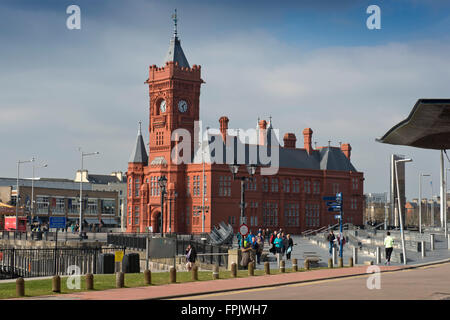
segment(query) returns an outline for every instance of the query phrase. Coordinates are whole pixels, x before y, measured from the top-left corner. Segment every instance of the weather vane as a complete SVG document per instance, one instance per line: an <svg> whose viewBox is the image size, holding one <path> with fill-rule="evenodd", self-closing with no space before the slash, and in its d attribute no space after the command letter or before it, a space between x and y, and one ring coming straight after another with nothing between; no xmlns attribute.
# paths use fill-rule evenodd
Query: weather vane
<svg viewBox="0 0 450 320"><path fill-rule="evenodd" d="M173 15L172 14L172 18L174 22L174 34L175 38L177 35L177 9L175 9L175 11Z"/></svg>

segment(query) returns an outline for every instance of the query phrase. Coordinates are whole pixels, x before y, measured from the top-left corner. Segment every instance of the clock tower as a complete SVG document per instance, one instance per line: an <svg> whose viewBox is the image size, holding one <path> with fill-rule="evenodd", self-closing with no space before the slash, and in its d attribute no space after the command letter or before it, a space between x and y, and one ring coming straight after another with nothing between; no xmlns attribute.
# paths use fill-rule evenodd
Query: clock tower
<svg viewBox="0 0 450 320"><path fill-rule="evenodd" d="M146 82L149 87L149 95L150 99L149 108L149 165L155 160L160 161L170 164L171 151L174 146L175 142L170 140L173 131L180 128L190 131L192 144L194 135L194 122L199 120L199 107L200 85L205 82L201 79L201 67L196 65L190 66L181 47L181 44L177 34L177 20L175 11L173 18L175 24L174 33L170 43L169 49L164 61L165 66L159 67L152 65L149 69L149 77Z"/></svg>

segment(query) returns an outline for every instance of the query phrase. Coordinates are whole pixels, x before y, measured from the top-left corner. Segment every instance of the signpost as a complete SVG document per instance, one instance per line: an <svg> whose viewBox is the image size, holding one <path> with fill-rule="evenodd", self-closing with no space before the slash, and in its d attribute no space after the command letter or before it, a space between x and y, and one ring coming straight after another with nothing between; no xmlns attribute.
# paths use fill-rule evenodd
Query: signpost
<svg viewBox="0 0 450 320"><path fill-rule="evenodd" d="M340 234L339 241L340 239L339 247L340 245L339 255L341 259L343 256L343 207L343 200L342 193L337 193L335 197L323 197L323 200L327 202L326 203L329 212L339 212L340 214L333 216L336 218L334 219L339 219L340 230Z"/></svg>
<svg viewBox="0 0 450 320"><path fill-rule="evenodd" d="M244 223L239 227L239 231L242 236L243 237L244 237L248 234L249 230L248 226Z"/></svg>
<svg viewBox="0 0 450 320"><path fill-rule="evenodd" d="M55 242L54 264L54 268L55 276L57 273L57 246L58 236L57 238L58 233L58 229L65 229L66 227L66 217L50 217L49 220L49 228L54 228L56 229Z"/></svg>

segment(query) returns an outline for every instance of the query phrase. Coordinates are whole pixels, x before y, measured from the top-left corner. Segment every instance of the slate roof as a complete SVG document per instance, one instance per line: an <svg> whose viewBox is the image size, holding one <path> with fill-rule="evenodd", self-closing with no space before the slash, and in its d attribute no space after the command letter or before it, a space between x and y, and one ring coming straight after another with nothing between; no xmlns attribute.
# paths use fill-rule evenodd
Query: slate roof
<svg viewBox="0 0 450 320"><path fill-rule="evenodd" d="M148 163L148 157L143 139L141 132L141 128L139 128L136 143L130 157L128 162L131 163L142 163L145 165L149 164Z"/></svg>
<svg viewBox="0 0 450 320"><path fill-rule="evenodd" d="M309 155L305 149L295 148L297 149L286 148L279 146L278 150L279 154L279 167L282 168L308 169L313 170L325 170L348 171L358 172L357 170L339 147L325 147L315 150ZM243 144L238 140L236 143L236 137L227 137L234 140L234 162L241 164L245 164L252 163L250 155L256 156L256 160L258 164L265 163L259 157L259 145L251 144ZM214 149L216 139L222 140L221 135L209 135L209 146L205 141L204 146L206 153L204 162L209 163L211 159L208 156L208 152L214 160L218 154ZM236 156L239 143L239 148L245 148L245 159L240 159ZM199 149L193 159L194 162L201 163L201 150ZM226 148L224 144L222 149L223 155L222 163L230 163L226 161Z"/></svg>
<svg viewBox="0 0 450 320"><path fill-rule="evenodd" d="M190 68L189 64L183 51L181 47L181 45L180 41L177 36L175 36L171 39L170 43L169 48L164 61L163 65L167 62L171 61L175 63L176 61L180 67L185 67Z"/></svg>
<svg viewBox="0 0 450 320"><path fill-rule="evenodd" d="M122 182L126 182L126 178L124 177L121 182L116 176L108 175L102 175L92 174L88 174L88 181L91 183L100 184L117 183Z"/></svg>

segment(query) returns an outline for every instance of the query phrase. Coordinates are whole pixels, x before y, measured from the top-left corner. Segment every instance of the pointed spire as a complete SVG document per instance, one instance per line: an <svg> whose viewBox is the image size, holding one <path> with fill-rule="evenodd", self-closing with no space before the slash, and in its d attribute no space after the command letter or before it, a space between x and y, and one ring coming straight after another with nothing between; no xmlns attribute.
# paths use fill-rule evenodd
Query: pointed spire
<svg viewBox="0 0 450 320"><path fill-rule="evenodd" d="M148 157L143 139L141 129L141 122L140 120L137 138L135 146L131 155L128 162L131 163L142 163L146 165L147 165L148 161Z"/></svg>
<svg viewBox="0 0 450 320"><path fill-rule="evenodd" d="M172 18L174 22L174 34L170 42L169 49L166 55L165 59L164 64L170 61L176 63L181 67L185 67L190 68L189 64L187 60L181 47L181 44L177 34L177 21L178 23L177 12L175 8L175 12L172 16Z"/></svg>

